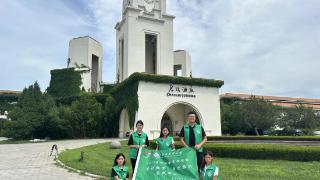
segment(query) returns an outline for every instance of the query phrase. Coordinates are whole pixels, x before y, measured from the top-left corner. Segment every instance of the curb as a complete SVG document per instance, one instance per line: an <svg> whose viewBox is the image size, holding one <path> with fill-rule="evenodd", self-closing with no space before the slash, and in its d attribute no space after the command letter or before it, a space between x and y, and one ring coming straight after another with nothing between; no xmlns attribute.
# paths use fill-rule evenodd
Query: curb
<svg viewBox="0 0 320 180"><path fill-rule="evenodd" d="M96 178L105 179L106 177L90 173L86 172L70 167L66 165L62 162L60 160L56 159L55 161L64 168L78 173L82 175L83 174L86 176L93 177L91 178Z"/></svg>

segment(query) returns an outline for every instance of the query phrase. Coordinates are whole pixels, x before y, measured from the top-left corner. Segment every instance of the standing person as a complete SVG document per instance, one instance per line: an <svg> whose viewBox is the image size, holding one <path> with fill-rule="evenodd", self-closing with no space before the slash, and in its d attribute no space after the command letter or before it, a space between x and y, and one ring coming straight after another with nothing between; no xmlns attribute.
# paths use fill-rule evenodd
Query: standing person
<svg viewBox="0 0 320 180"><path fill-rule="evenodd" d="M183 126L180 132L180 135L179 135L181 143L186 147L191 147L195 149L197 154L197 158L198 172L200 173L201 166L203 161L203 150L202 146L206 143L207 139L206 134L202 126L196 123L196 114L193 112L189 112L187 116L188 122L188 123Z"/></svg>
<svg viewBox="0 0 320 180"><path fill-rule="evenodd" d="M160 134L160 137L156 139L157 148L155 149L160 150L171 150L175 149L174 140L172 136L170 136L170 132L168 128L167 127L163 127Z"/></svg>
<svg viewBox="0 0 320 180"><path fill-rule="evenodd" d="M143 129L144 123L140 120L136 122L136 128L137 130L130 135L128 143L129 149L129 154L132 166L132 171L134 172L139 148L141 147L145 147L149 146L149 142L147 134L142 131Z"/></svg>
<svg viewBox="0 0 320 180"><path fill-rule="evenodd" d="M212 152L211 151L207 151L204 155L204 161L203 165L201 169L201 173L203 180L219 180L219 169L213 162L214 157Z"/></svg>
<svg viewBox="0 0 320 180"><path fill-rule="evenodd" d="M126 163L124 154L120 153L118 154L117 154L114 161L114 165L111 172L111 180L129 180L129 171L127 166L125 165Z"/></svg>
<svg viewBox="0 0 320 180"><path fill-rule="evenodd" d="M54 150L55 152L55 156L59 155L58 154L58 148L57 144L54 144L51 148L50 156L52 156L53 152Z"/></svg>

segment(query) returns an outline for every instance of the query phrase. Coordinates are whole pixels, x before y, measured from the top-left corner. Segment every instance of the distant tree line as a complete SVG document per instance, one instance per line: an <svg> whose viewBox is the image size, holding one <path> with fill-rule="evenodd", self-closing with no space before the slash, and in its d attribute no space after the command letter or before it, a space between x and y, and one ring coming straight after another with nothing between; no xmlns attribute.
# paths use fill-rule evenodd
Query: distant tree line
<svg viewBox="0 0 320 180"><path fill-rule="evenodd" d="M18 98L18 103L11 107L9 114L10 120L0 120L0 136L11 137L15 139L49 138L54 139L79 138L89 138L112 137L118 136L120 110L122 106L118 107L114 96L107 92L98 94L85 92L80 90L80 86L76 86L63 81L63 85L59 84L60 80L56 80L51 82L46 92L42 92L37 82L24 89L22 93ZM302 130L304 135L311 135L313 131L320 128L320 119L311 108L301 105L291 108L285 108L273 105L269 102L252 96L249 100L244 100L236 98L221 98L221 117L223 134L238 135L238 134L257 135L262 135L265 130L270 132L278 127L288 130L294 130L298 129ZM79 80L74 73L74 80L77 84ZM69 88L78 88L72 90Z"/></svg>
<svg viewBox="0 0 320 180"><path fill-rule="evenodd" d="M320 118L312 108L303 105L299 105L295 107L287 108L273 105L271 102L268 102L263 99L252 96L249 100L245 100L237 98L223 98L221 102L222 130L224 134L237 135L237 134L258 135L262 135L264 131L268 131L271 135L274 129L279 128L290 131L291 130L301 130L303 135L312 135L313 131L320 128Z"/></svg>
<svg viewBox="0 0 320 180"><path fill-rule="evenodd" d="M37 82L24 89L20 97L16 106L10 111L9 116L10 120L2 120L1 127L2 129L1 134L2 136L11 137L15 139L51 138L52 139L80 138L88 138L111 137L117 136L117 117L110 116L109 109L112 105L107 96L98 96L98 98L93 93L81 92L76 96L70 100L61 102L61 97L59 98L55 97L48 93L41 92L39 85ZM101 97L105 99L100 102L96 99L102 98Z"/></svg>

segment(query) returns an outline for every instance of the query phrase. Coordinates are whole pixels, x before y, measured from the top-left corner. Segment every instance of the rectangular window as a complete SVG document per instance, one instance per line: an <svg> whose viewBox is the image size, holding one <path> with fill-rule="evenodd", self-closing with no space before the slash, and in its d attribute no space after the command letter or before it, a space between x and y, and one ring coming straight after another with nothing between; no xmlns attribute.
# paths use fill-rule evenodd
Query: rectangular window
<svg viewBox="0 0 320 180"><path fill-rule="evenodd" d="M146 73L155 74L157 73L157 37L156 35L146 34L145 37L145 71Z"/></svg>
<svg viewBox="0 0 320 180"><path fill-rule="evenodd" d="M99 64L99 57L93 54L92 55L92 64L91 69L92 67L91 72L91 91L93 92L97 92L98 80Z"/></svg>
<svg viewBox="0 0 320 180"><path fill-rule="evenodd" d="M180 64L176 65L174 65L174 76L182 76L182 65Z"/></svg>

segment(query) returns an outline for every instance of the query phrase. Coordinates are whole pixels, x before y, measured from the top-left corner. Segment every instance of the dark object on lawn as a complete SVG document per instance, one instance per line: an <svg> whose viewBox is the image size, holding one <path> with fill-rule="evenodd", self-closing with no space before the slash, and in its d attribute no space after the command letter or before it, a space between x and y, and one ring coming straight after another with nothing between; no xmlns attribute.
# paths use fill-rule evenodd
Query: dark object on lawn
<svg viewBox="0 0 320 180"><path fill-rule="evenodd" d="M82 150L80 156L80 161L83 162L84 160L84 152Z"/></svg>

